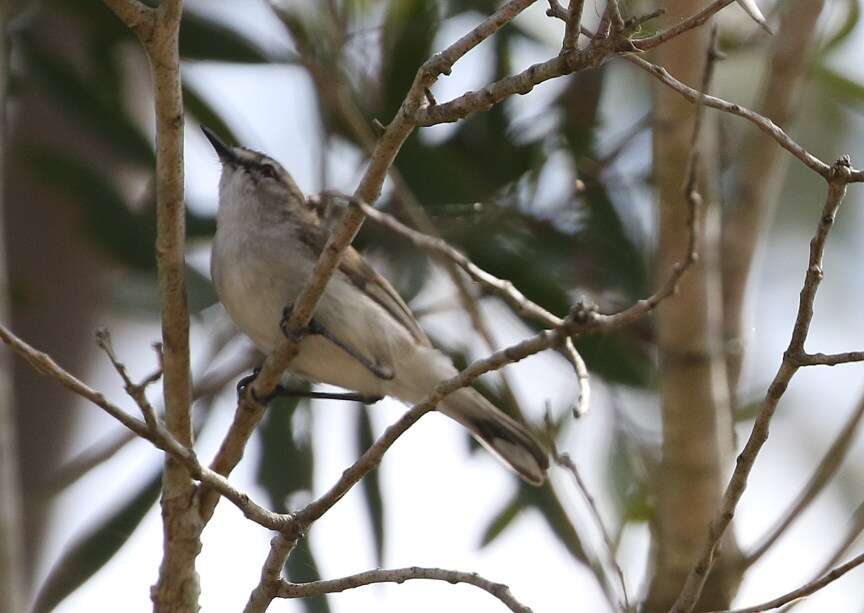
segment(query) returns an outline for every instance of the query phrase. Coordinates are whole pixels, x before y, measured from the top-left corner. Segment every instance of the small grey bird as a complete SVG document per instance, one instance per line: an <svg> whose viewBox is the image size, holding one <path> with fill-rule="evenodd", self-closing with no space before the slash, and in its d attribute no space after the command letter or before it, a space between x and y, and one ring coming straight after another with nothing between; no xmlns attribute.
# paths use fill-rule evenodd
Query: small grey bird
<svg viewBox="0 0 864 613"><path fill-rule="evenodd" d="M293 303L310 277L329 235L289 174L272 158L244 147L228 147L206 126L203 130L222 162L216 233L212 249L211 272L217 295L234 322L265 355L273 351L281 339L285 308ZM391 395L407 403L417 403L440 382L458 374L450 359L435 349L395 289L366 263L356 250L349 247L318 305L309 332L300 342L299 353L288 368L306 380L326 383L371 396ZM469 429L482 444L530 484L539 485L545 481L548 457L526 428L493 406L480 393L467 387L447 396L437 409Z"/></svg>

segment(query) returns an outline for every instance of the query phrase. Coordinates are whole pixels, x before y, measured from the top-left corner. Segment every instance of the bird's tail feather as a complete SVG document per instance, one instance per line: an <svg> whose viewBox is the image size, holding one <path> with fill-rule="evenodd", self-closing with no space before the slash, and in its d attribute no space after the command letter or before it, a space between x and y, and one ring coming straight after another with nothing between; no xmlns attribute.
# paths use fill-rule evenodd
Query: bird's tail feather
<svg viewBox="0 0 864 613"><path fill-rule="evenodd" d="M464 387L447 396L438 406L439 411L468 428L483 446L526 481L539 486L545 481L548 464L548 455L525 427L499 410L474 389ZM446 356L432 348L416 347L414 353L406 356L396 367L401 371L385 391L407 402L417 403L440 382L453 376L458 372Z"/></svg>
<svg viewBox="0 0 864 613"><path fill-rule="evenodd" d="M474 389L461 389L446 398L438 410L465 426L484 447L527 482L538 486L544 483L549 464L547 454L525 427L496 408Z"/></svg>

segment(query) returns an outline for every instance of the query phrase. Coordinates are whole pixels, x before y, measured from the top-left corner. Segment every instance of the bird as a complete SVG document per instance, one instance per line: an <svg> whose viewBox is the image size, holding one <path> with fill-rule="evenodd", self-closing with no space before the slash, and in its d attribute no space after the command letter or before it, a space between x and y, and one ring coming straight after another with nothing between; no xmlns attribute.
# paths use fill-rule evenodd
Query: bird
<svg viewBox="0 0 864 613"><path fill-rule="evenodd" d="M265 356L272 352L283 337L286 315L304 287L330 235L289 173L275 159L246 147L226 145L211 129L201 126L221 162L217 224L211 255L211 275L217 296L234 323ZM459 373L448 356L434 347L402 298L386 279L373 269L353 247L347 249L320 300L288 371L305 380L333 385L371 397L391 396L410 405L421 401L437 384ZM455 391L440 402L436 409L465 427L490 452L529 484L540 486L546 481L548 454L526 427L501 411L471 387Z"/></svg>

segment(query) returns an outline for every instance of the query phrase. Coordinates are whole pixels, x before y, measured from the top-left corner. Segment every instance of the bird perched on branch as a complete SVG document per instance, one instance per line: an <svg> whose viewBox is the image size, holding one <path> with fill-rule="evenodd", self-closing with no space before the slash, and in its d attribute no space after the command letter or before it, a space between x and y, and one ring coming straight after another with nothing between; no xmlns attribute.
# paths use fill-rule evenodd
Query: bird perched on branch
<svg viewBox="0 0 864 613"><path fill-rule="evenodd" d="M286 309L296 300L313 271L329 235L287 171L274 159L246 148L226 146L210 129L202 128L222 162L216 233L212 249L211 272L217 295L235 324L265 355L274 351L283 333ZM449 358L433 347L407 306L391 285L368 265L356 250L349 247L320 301L289 370L306 380L331 384L372 397L389 395L411 404L423 399L437 384L458 374ZM438 410L466 427L480 443L530 484L539 485L545 482L548 456L525 427L500 411L475 390L463 387L439 402Z"/></svg>

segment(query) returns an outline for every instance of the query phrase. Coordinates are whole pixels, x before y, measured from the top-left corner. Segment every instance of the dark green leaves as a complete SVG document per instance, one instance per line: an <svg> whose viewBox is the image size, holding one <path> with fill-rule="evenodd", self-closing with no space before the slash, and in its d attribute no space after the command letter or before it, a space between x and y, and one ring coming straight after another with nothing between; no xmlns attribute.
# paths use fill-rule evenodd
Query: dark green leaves
<svg viewBox="0 0 864 613"><path fill-rule="evenodd" d="M365 476L360 485L370 518L375 547L376 564L380 567L384 565L384 544L385 534L384 511L384 499L381 488L379 470L374 470ZM357 435L357 450L358 456L371 446L374 441L374 435L368 409L363 406L356 406L357 423L356 427Z"/></svg>

